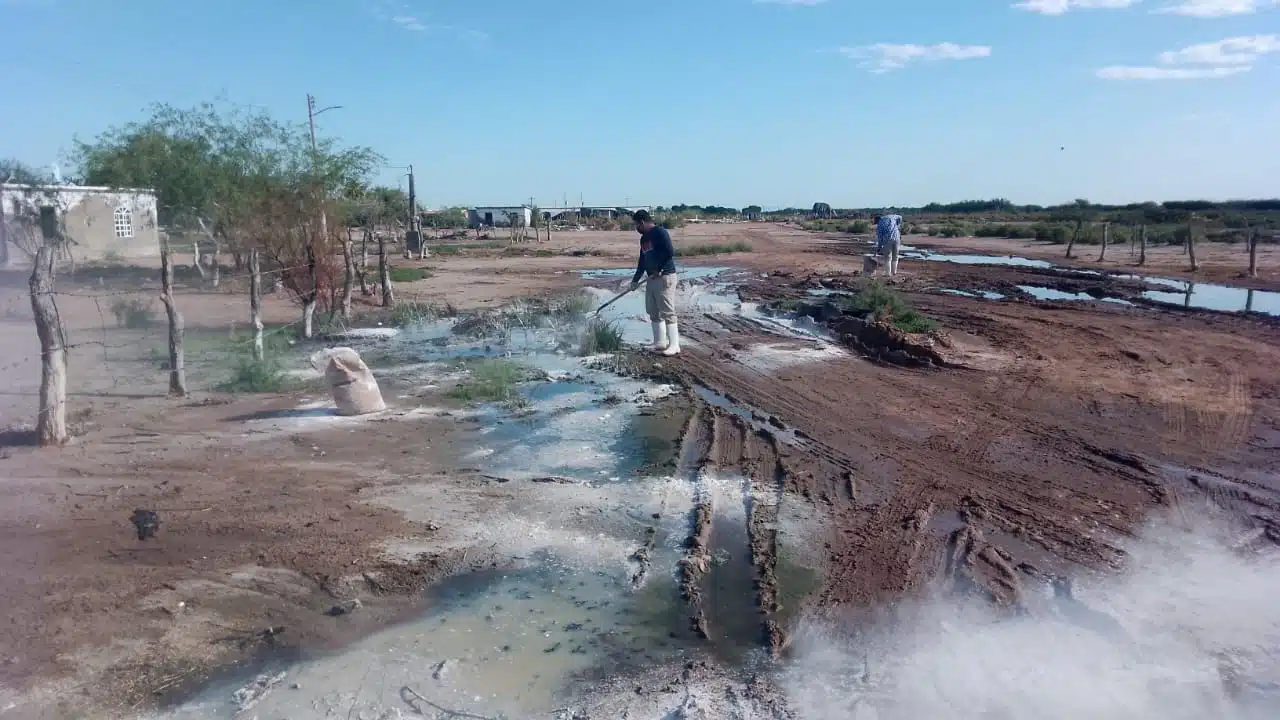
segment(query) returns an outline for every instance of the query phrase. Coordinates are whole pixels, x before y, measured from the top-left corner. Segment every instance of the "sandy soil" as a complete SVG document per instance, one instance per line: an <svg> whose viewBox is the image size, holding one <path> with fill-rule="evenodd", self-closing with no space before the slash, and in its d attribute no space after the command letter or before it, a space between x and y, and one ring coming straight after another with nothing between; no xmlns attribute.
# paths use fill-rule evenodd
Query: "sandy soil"
<svg viewBox="0 0 1280 720"><path fill-rule="evenodd" d="M682 358L646 370L715 392L688 396L674 466L742 473L750 554L757 574L760 640L781 655L797 602L814 611L863 608L928 588L975 594L1008 608L1025 606L1028 586L1085 569L1108 569L1125 562L1122 542L1149 513L1210 502L1280 542L1280 486L1275 459L1280 443L1280 326L1266 319L1103 303L992 302L937 293L933 287L1013 287L1030 271L906 261L897 289L945 327L944 366L906 368L867 357L864 346L813 355L810 362L775 361L795 349L758 323L711 313L681 318L689 344ZM106 303L124 288L87 281L59 285L72 351L71 413L80 437L64 450L34 450L24 429L34 411L39 355L22 276L8 273L0 284L0 366L3 370L0 526L0 598L12 620L0 627L0 689L55 688L64 704L46 699L45 716L56 718L87 702L120 714L179 694L227 662L342 643L418 608L417 591L441 576L485 562L453 542L430 551L449 514L423 524L376 500L395 488L448 484L511 501L517 490L487 486L462 459L476 427L439 414L380 424L374 434L284 424L246 435L245 420L297 405L301 396L233 397L211 392L225 369L194 351L191 399L167 400L159 358L163 328L126 331L115 326ZM398 264L428 267L431 279L396 286L398 298L471 309L579 286L581 269L629 266L635 254L635 233L564 233L547 243L475 249ZM854 282L864 246L775 224L691 226L675 234L680 247L746 240L752 252L691 258L686 263L750 270L742 297L763 302L805 298L809 288L839 289ZM821 585L806 599L780 599L778 525L797 512L820 518L826 534ZM192 337L216 336L246 326L248 302L232 278L222 292L187 286L179 296ZM1013 240L947 240L946 249L1050 257L1059 251ZM127 519L135 507L156 508L166 521L164 545L138 544ZM1234 283L1232 248L1202 252L1203 277ZM1261 289L1276 283L1280 257L1260 252ZM274 297L267 310L270 323L294 322L298 310ZM428 550L408 557L388 554L389 540ZM1177 261L1156 252L1148 264L1171 276ZM1136 288L1098 279L1116 297L1130 297ZM327 616L358 598L361 609Z"/></svg>

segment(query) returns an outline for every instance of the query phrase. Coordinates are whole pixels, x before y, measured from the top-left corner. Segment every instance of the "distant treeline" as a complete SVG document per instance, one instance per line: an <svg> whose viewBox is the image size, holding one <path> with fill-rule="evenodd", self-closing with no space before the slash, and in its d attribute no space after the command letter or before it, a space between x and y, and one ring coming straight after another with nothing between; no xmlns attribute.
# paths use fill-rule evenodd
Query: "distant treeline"
<svg viewBox="0 0 1280 720"><path fill-rule="evenodd" d="M993 220L1040 220L1063 221L1083 218L1094 221L1112 221L1157 224L1184 222L1193 214L1205 220L1219 221L1227 227L1243 228L1259 221L1269 225L1277 219L1270 214L1280 212L1280 199L1258 199L1223 201L1193 200L1135 203L1121 205L1097 204L1081 199L1071 203L1049 206L1016 204L1006 199L998 198L987 200L971 200L952 203L931 203L918 207L868 208L832 208L824 203L817 203L811 208L789 208L765 211L758 205L736 208L711 205L681 204L657 208L658 213L707 217L726 217L757 214L770 219L813 217L865 219L878 212L893 212L907 217L924 216L960 216L983 215Z"/></svg>

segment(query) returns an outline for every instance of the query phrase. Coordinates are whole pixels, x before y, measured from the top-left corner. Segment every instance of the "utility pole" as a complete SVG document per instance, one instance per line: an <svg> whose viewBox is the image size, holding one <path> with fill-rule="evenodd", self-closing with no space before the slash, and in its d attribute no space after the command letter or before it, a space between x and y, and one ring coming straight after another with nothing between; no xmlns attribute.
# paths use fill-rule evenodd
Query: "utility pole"
<svg viewBox="0 0 1280 720"><path fill-rule="evenodd" d="M428 256L420 226L420 220L416 204L416 189L413 165L408 166L409 200L409 222L408 226L410 235L418 244L420 260Z"/></svg>
<svg viewBox="0 0 1280 720"><path fill-rule="evenodd" d="M338 109L343 106L330 106L317 110L314 96L308 93L307 98L308 116L311 146L313 158L313 170L318 154L315 125L315 117L320 114L329 110ZM328 234L327 225L327 215L322 209L320 215L320 221L321 235L326 238Z"/></svg>

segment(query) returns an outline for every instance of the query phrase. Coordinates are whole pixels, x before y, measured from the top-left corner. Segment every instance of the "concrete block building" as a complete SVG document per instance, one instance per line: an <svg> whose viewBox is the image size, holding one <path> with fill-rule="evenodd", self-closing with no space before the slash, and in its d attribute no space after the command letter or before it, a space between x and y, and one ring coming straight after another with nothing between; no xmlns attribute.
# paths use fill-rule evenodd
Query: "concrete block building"
<svg viewBox="0 0 1280 720"><path fill-rule="evenodd" d="M51 210L59 220L67 241L64 252L78 262L111 259L125 260L158 257L160 253L156 198L153 192L146 190L67 185L39 185L1 184L0 189L0 266L11 267L29 265L36 249L43 241L40 219L42 211L48 216Z"/></svg>

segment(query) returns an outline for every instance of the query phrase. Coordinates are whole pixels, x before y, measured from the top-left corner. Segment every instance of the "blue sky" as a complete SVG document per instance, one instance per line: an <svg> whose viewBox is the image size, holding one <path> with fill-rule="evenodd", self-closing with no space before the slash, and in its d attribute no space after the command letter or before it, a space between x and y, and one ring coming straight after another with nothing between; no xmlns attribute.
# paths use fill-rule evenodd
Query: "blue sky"
<svg viewBox="0 0 1280 720"><path fill-rule="evenodd" d="M188 105L221 97L305 122L308 91L323 105L345 106L320 116L319 132L376 148L394 165L415 164L422 200L430 205L535 201L546 206L581 197L589 204L672 204L881 206L1003 196L1018 202L1054 203L1082 197L1098 202L1280 196L1280 9L1274 0L615 0L221 0L212 3L169 0L0 0L1 73L5 80L0 155L46 165L70 147L70 141L137 118L152 101ZM382 180L396 185L398 171L387 170Z"/></svg>

